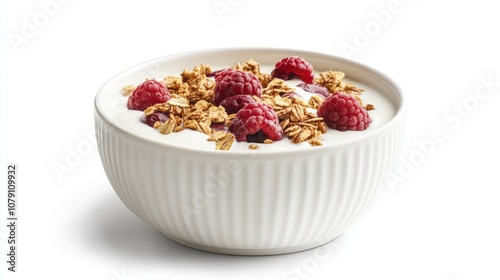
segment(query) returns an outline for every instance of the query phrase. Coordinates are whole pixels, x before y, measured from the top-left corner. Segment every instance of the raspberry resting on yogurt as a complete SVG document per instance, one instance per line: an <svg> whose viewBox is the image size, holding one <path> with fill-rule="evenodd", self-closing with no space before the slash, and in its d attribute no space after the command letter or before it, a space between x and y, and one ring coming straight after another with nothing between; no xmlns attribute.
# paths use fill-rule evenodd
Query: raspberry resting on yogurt
<svg viewBox="0 0 500 280"><path fill-rule="evenodd" d="M291 79L295 77L299 77L303 81L308 84L313 83L314 79L314 71L313 66L302 58L297 56L289 56L291 57L286 57L276 63L274 70L272 70L271 74L273 78L279 78L285 80Z"/></svg>
<svg viewBox="0 0 500 280"><path fill-rule="evenodd" d="M283 134L283 130L280 125L278 117L275 111L269 105L262 103L250 103L245 106L237 113L236 117L229 127L229 131L234 133L236 141L240 142L245 141L250 142L253 140L258 140L258 142L262 142L267 139L274 141L282 140ZM256 137L254 136L260 134L260 136Z"/></svg>
<svg viewBox="0 0 500 280"><path fill-rule="evenodd" d="M147 80L139 85L132 93L128 100L127 105L128 109L133 110L140 110L142 111L149 107L158 103L163 103L169 100L171 96L166 86L162 83L158 81L154 80Z"/></svg>
<svg viewBox="0 0 500 280"><path fill-rule="evenodd" d="M332 95L325 100L318 109L317 114L318 116L323 118L328 127L341 131L351 130L356 131L361 131L366 129L372 121L368 113L361 105L355 97L349 94L339 92Z"/></svg>

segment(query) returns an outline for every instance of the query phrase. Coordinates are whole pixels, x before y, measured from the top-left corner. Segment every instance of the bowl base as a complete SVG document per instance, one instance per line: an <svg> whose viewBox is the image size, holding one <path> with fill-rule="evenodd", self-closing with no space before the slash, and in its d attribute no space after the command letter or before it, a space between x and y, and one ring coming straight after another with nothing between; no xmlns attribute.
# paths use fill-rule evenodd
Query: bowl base
<svg viewBox="0 0 500 280"><path fill-rule="evenodd" d="M304 251L316 248L322 246L335 240L338 236L330 239L325 242L324 240L303 245L297 246L280 248L264 249L242 249L228 248L207 246L187 241L168 235L164 233L166 237L179 244L190 248L206 252L213 253L228 255L249 256L256 256L277 255L293 253Z"/></svg>

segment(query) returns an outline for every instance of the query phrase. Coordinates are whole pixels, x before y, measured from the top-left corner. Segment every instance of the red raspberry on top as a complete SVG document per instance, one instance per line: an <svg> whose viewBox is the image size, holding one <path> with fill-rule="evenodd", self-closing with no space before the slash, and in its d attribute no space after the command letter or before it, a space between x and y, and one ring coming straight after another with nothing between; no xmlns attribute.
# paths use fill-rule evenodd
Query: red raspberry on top
<svg viewBox="0 0 500 280"><path fill-rule="evenodd" d="M267 139L275 141L281 140L283 136L283 131L280 125L276 112L269 105L261 103L251 103L246 105L237 113L236 117L229 127L229 131L234 133L235 139L239 142L245 141L250 142L262 142Z"/></svg>
<svg viewBox="0 0 500 280"><path fill-rule="evenodd" d="M216 83L218 83L226 76L232 72L236 71L232 68L226 68L228 69L224 69L213 72L214 74L215 79Z"/></svg>
<svg viewBox="0 0 500 280"><path fill-rule="evenodd" d="M262 87L258 79L254 74L247 72L236 70L226 70L216 75L216 86L214 90L214 103L217 107L225 99L232 96L239 95L253 95L261 97Z"/></svg>
<svg viewBox="0 0 500 280"><path fill-rule="evenodd" d="M164 84L155 80L147 80L141 84L134 90L132 94L129 98L127 104L128 109L135 110L144 110L149 107L155 104L160 103L164 103L170 99L170 94L168 90Z"/></svg>
<svg viewBox="0 0 500 280"><path fill-rule="evenodd" d="M236 113L246 105L250 103L255 103L256 101L249 95L234 95L223 100L220 104L220 106L224 107L227 114L232 114Z"/></svg>
<svg viewBox="0 0 500 280"><path fill-rule="evenodd" d="M325 100L318 109L317 114L318 116L323 118L328 127L342 131L350 130L359 131L365 130L371 122L371 119L366 110L365 110L354 96L344 93L336 93L325 99Z"/></svg>
<svg viewBox="0 0 500 280"><path fill-rule="evenodd" d="M289 57L286 57L276 63L275 67L271 74L273 78L279 78L284 80L288 80L293 78L298 77L306 83L313 83L314 79L314 71L313 66L302 58L297 56L293 56Z"/></svg>
<svg viewBox="0 0 500 280"><path fill-rule="evenodd" d="M146 124L152 127L154 127L154 124L159 121L161 123L165 123L168 118L169 118L165 113L159 112L154 112L154 113L147 115L149 116L144 116L142 119Z"/></svg>

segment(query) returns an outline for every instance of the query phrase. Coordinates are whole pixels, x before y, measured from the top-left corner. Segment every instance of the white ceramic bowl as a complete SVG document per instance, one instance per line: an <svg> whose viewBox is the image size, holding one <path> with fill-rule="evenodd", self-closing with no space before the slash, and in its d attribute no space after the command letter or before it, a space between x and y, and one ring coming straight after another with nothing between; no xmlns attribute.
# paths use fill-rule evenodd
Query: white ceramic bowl
<svg viewBox="0 0 500 280"><path fill-rule="evenodd" d="M394 82L383 74L366 66L334 56L304 51L275 49L254 49L221 49L184 53L156 59L133 67L115 76L102 87L95 98L95 123L99 151L105 171L114 190L126 206L138 217L176 242L202 250L227 254L258 255L289 253L316 247L334 239L362 216L371 207L382 190L396 157L401 141L406 106L402 92ZM350 80L366 90L361 97L376 105L376 110L369 112L374 121L364 132L346 132L330 131L325 135L324 146L316 147L277 142L255 151L240 143L228 151L216 151L203 134L194 131L163 135L138 121L141 112L136 111L132 117L126 107L126 98L120 95L122 86L140 83L147 77L160 79L167 75L176 75L201 63L210 64L213 69L228 67L252 58L270 70L282 57L298 55L310 62L317 71L342 70Z"/></svg>

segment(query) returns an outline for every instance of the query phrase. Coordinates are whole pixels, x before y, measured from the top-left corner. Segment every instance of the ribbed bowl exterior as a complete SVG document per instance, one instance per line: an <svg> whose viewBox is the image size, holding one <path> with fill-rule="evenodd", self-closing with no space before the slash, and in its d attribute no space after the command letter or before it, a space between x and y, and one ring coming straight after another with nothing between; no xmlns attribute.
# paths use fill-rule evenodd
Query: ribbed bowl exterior
<svg viewBox="0 0 500 280"><path fill-rule="evenodd" d="M221 253L248 255L258 255L288 253L312 248L333 240L367 211L377 199L395 160L402 136L402 118L397 122L392 122L380 132L348 145L326 148L311 149L307 153L253 154L212 154L178 149L149 142L114 128L96 112L95 118L98 147L105 171L113 188L125 205L142 220L159 230L176 242L202 250Z"/></svg>

